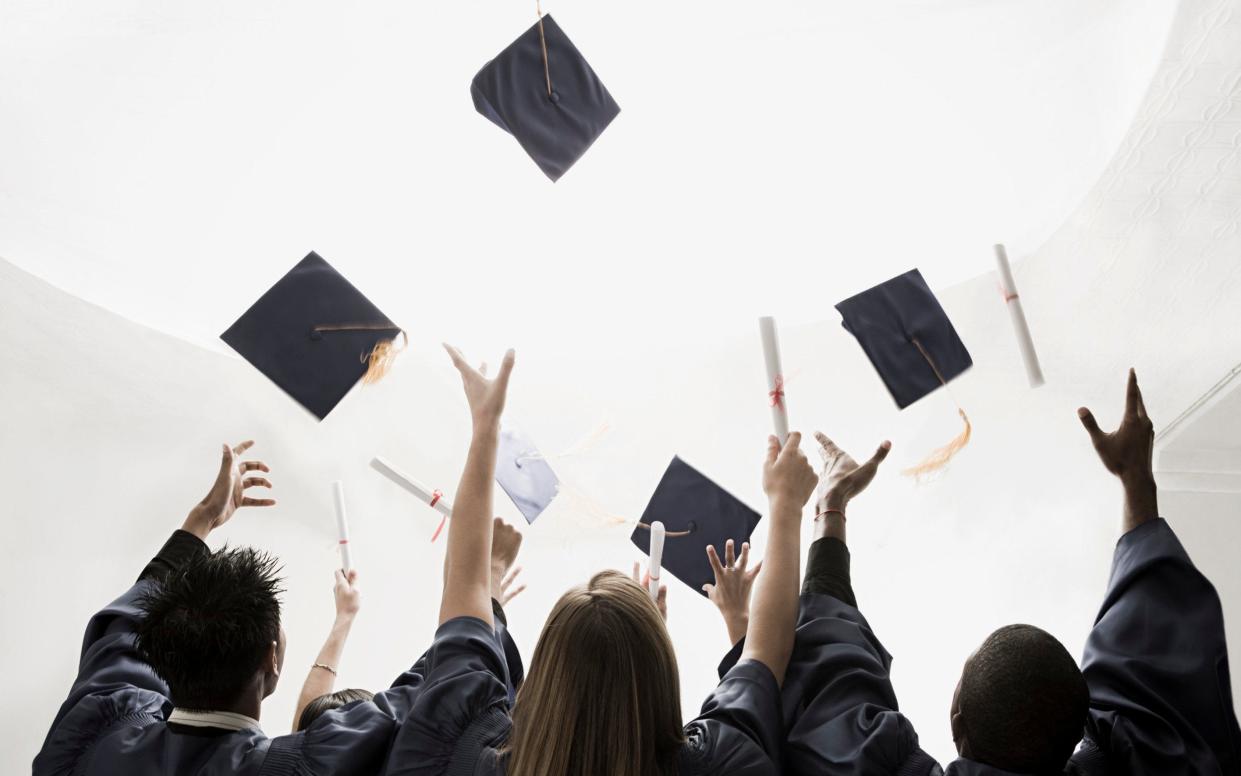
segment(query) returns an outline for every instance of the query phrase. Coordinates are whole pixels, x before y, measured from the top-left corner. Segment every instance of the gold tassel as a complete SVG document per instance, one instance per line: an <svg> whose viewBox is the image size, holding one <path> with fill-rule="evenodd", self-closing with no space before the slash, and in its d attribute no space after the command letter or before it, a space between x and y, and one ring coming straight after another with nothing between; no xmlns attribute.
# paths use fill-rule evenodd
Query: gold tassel
<svg viewBox="0 0 1241 776"><path fill-rule="evenodd" d="M958 407L958 411L964 425L963 431L947 444L933 451L921 462L914 466L903 470L902 474L919 478L923 476L937 471L946 466L955 455L969 443L972 432L972 426L965 412Z"/></svg>
<svg viewBox="0 0 1241 776"><path fill-rule="evenodd" d="M902 471L903 475L920 478L924 475L936 472L945 467L955 455L969 443L972 433L972 426L964 410L957 403L957 408L964 425L963 431L947 444L933 451L918 464ZM951 393L946 381L926 350L916 338L910 341L915 345L945 389Z"/></svg>
<svg viewBox="0 0 1241 776"><path fill-rule="evenodd" d="M404 330L399 330L404 342L398 347L394 345L395 338L377 343L369 354L362 354L360 360L368 365L367 370L361 381L365 384L373 384L383 379L389 372L396 358L408 345L408 336Z"/></svg>

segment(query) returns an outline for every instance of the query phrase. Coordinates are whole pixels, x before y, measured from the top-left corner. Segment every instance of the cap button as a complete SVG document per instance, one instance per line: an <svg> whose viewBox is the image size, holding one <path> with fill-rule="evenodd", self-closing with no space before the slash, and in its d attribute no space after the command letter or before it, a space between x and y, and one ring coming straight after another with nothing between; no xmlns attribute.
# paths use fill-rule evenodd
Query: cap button
<svg viewBox="0 0 1241 776"><path fill-rule="evenodd" d="M317 341L321 340L323 336L321 331L314 328L312 328L309 333L309 338L313 341Z"/></svg>
<svg viewBox="0 0 1241 776"><path fill-rule="evenodd" d="M553 103L559 103L560 99L560 95L557 91L553 90L549 96L550 101Z"/></svg>

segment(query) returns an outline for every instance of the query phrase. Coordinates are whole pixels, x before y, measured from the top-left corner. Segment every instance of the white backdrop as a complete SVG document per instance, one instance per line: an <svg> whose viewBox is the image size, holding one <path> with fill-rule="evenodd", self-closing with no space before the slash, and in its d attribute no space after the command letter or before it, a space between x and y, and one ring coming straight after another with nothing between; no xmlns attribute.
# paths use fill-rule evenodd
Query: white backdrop
<svg viewBox="0 0 1241 776"><path fill-rule="evenodd" d="M443 546L428 543L437 518L366 466L376 452L448 491L458 476L468 429L456 378L434 342L453 337L479 358L519 349L509 413L552 455L608 424L609 431L587 452L552 463L574 491L526 531L525 563L532 588L511 606L514 633L527 656L552 600L599 567L627 568L637 554L604 514L636 518L672 454L678 454L760 509L758 465L769 421L754 314L779 315L794 426L827 431L850 450L867 453L884 436L896 444L884 473L850 515L856 589L864 611L893 655L897 691L932 755L951 757L946 708L963 658L998 624L1037 622L1079 652L1100 598L1119 521L1119 491L1094 459L1073 410L1087 402L1106 426L1118 415L1125 366L1137 365L1155 421L1172 418L1241 358L1240 105L1241 19L1237 0L1183 0L1162 58L1158 56L1171 4L1091 3L906 3L799 24L806 6L787 2L761 28L695 8L632 9L606 20L578 5L552 8L626 110L580 166L552 187L496 128L469 112L465 86L474 68L529 22L524 11L493 19L473 3L349 16L319 7L227 6L194 14L142 5L88 13L73 4L8 3L0 11L0 111L0 253L70 293L0 262L0 508L7 534L0 556L15 583L0 587L6 686L29 703L0 710L4 757L25 768L70 681L85 618L128 584L211 481L219 443L253 436L273 467L280 507L240 516L215 540L266 546L286 562L289 670L263 718L270 734L285 731L299 683L330 622L334 546L329 482L346 480L367 601L341 672L343 684L379 688L425 648L434 627ZM384 384L356 391L321 425L211 339L309 248L319 250L415 332L415 345ZM899 414L830 304L915 263L924 269L977 363L952 387L976 424L975 440L938 481L916 486L895 472L957 432L955 409L942 392ZM1237 622L1235 498L1165 500L1197 561L1222 584L1231 624ZM687 713L703 698L727 639L712 606L678 585L669 602ZM1028 391L993 277L980 274L998 231L1009 240L1049 386ZM836 74L865 61L847 98L851 121L826 121L799 81L774 79L823 53ZM697 29L698 58L684 62L672 39ZM484 30L465 47L440 44L466 25ZM772 99L752 111L735 82ZM643 70L628 67L634 51L661 55ZM750 40L765 41L754 59L732 56ZM1003 105L1023 105L1026 121L1006 122ZM376 81L341 76L352 68L386 75ZM831 34L834 46L791 45ZM171 333L145 328L79 297ZM497 490L500 513L519 518Z"/></svg>

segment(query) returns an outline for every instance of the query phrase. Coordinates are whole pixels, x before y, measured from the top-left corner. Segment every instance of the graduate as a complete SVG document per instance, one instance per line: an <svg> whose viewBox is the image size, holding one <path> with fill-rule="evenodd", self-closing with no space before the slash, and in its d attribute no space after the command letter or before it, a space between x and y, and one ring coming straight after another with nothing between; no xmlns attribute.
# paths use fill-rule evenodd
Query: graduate
<svg viewBox="0 0 1241 776"><path fill-rule="evenodd" d="M246 441L232 449L225 445L216 482L140 575L137 583L96 615L87 626L77 677L32 766L35 775L109 776L126 773L193 773L199 776L305 774L380 774L391 744L423 688L423 676L418 665L402 674L391 689L323 713L297 734L268 739L260 726L262 701L274 691L283 669L286 642L282 624L277 559L251 548L208 550L206 538L242 508L274 506L274 499L251 496L252 488L270 488L266 463L239 459L254 443ZM507 647L503 654L517 655L500 619L502 632L493 636Z"/></svg>
<svg viewBox="0 0 1241 776"><path fill-rule="evenodd" d="M1153 429L1131 370L1124 419L1117 432L1103 433L1087 408L1078 412L1103 463L1125 485L1124 521L1103 606L1087 642L1080 671L1068 651L1051 635L1031 625L1007 625L990 635L966 663L951 705L950 722L960 757L944 770L920 748L912 724L900 712L889 674L891 659L857 608L849 577L849 553L844 543L847 505L870 482L887 446L861 467L821 435L826 460L822 496L816 504L816 536L807 570L794 651L784 687L784 713L788 729L784 764L788 774L875 774L973 776L1232 774L1241 772L1241 736L1233 708L1220 602L1214 588L1194 567L1166 521L1159 517L1152 467ZM740 646L720 666L726 671Z"/></svg>
<svg viewBox="0 0 1241 776"><path fill-rule="evenodd" d="M506 690L506 659L493 628L488 596L493 574L486 559L493 529L491 498L500 418L514 361L510 350L493 381L466 363L458 351L448 349L462 379L473 422L473 436L450 522L440 625L428 655L424 689L394 743L387 774L469 773L490 776L649 776L653 774L779 774L783 733L779 689L792 646L796 616L800 518L817 482L814 471L798 449L799 434L791 434L783 450L772 436L764 466L764 487L770 500L770 546L756 586L744 650L690 724L682 726L676 658L660 611L648 590L616 571L602 571L565 593L554 607L539 638L527 676L510 710Z"/></svg>

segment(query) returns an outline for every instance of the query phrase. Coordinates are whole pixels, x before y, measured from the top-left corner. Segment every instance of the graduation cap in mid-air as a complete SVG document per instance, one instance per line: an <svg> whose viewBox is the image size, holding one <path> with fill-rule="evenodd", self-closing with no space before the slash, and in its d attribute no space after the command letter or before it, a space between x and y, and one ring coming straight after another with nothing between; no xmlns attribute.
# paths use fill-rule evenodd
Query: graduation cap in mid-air
<svg viewBox="0 0 1241 776"><path fill-rule="evenodd" d="M545 459L528 437L519 431L507 428L501 430L498 448L495 479L530 524L548 507L559 491L559 480Z"/></svg>
<svg viewBox="0 0 1241 776"><path fill-rule="evenodd" d="M918 270L914 269L838 303L836 307L842 316L844 328L854 335L877 371L899 408L903 409L962 374L972 366L972 359L944 311ZM949 444L932 453L924 462L905 472L911 474L924 474L940 468L970 440L971 426L965 412L957 407L965 427L961 434Z"/></svg>
<svg viewBox="0 0 1241 776"><path fill-rule="evenodd" d="M477 73L471 83L471 93L478 112L512 135L548 177L555 182L581 157L621 110L591 67L549 14L539 20Z"/></svg>
<svg viewBox="0 0 1241 776"><path fill-rule="evenodd" d="M737 547L748 540L761 518L759 514L678 457L674 457L660 481L631 537L632 543L645 553L650 553L651 525L656 522L664 523L667 538L663 550L662 565L690 588L704 596L703 585L716 582L706 550L706 545L714 545L718 557L725 558L725 542L731 538Z"/></svg>
<svg viewBox="0 0 1241 776"><path fill-rule="evenodd" d="M254 303L220 338L322 421L358 381L373 382L383 378L400 348L393 345L395 338L406 334L318 254L311 252Z"/></svg>

